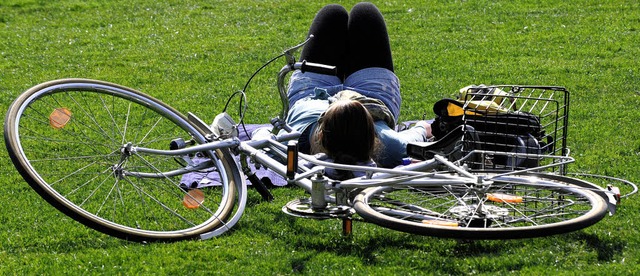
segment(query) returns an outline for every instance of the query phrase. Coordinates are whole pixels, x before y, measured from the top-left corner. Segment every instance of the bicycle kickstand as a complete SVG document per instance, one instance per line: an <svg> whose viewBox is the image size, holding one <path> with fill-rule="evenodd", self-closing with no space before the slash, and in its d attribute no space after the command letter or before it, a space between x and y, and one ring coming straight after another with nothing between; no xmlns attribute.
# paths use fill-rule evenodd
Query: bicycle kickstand
<svg viewBox="0 0 640 276"><path fill-rule="evenodd" d="M274 199L274 197L262 180L259 179L256 175L249 167L247 161L246 162L247 157L241 154L240 160L243 171L252 185L258 193L262 196L263 200L270 202Z"/></svg>

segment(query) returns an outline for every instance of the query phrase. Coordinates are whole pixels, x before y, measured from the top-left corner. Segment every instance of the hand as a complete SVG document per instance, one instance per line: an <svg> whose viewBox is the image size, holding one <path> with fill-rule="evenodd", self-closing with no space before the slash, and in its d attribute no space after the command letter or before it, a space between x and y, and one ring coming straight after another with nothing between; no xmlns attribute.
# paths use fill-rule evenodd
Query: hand
<svg viewBox="0 0 640 276"><path fill-rule="evenodd" d="M430 125L427 121L420 120L422 121L417 121L415 124L415 126L419 126L424 128L426 132L425 134L425 138L427 139L431 139L433 136L431 127L431 123Z"/></svg>

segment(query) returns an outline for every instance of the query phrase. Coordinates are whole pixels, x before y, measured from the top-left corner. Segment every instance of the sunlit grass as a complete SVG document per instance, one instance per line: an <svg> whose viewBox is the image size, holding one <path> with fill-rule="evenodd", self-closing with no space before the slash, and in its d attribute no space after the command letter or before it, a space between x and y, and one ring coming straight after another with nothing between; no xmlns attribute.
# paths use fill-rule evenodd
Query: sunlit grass
<svg viewBox="0 0 640 276"><path fill-rule="evenodd" d="M128 243L85 228L48 205L20 178L3 150L0 193L3 210L0 214L0 271L4 274L247 274L451 274L496 273L549 274L563 273L630 274L637 270L640 245L636 196L624 200L616 215L577 233L528 240L468 242L415 236L356 222L353 236L343 238L338 220L316 221L292 218L279 211L286 202L305 194L299 189L276 189L274 202L262 202L258 194L251 190L248 211L233 231L212 240L146 244ZM432 103L470 84L525 84L566 86L571 93L569 145L577 162L569 167L571 172L587 172L640 180L640 133L636 128L640 114L639 32L639 4L632 1L517 1L387 1L376 3L386 16L398 76L402 81L403 101L402 121L432 115ZM324 4L317 1L62 1L8 0L0 3L0 110L6 110L13 99L28 88L42 82L63 77L93 78L121 84L152 95L185 113L191 111L210 122L233 92L242 88L255 69L287 47L302 42L315 12ZM255 78L248 91L249 109L246 119L247 123L262 123L278 113L274 76L282 64L277 62ZM348 1L344 6L351 7L356 1Z"/></svg>

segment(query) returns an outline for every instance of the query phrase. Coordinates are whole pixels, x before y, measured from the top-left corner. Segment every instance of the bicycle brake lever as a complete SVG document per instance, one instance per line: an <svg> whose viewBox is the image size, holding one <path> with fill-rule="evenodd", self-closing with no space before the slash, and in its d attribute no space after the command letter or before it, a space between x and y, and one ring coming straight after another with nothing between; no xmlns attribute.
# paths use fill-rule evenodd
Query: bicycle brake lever
<svg viewBox="0 0 640 276"><path fill-rule="evenodd" d="M292 132L293 130L288 126L284 120L278 117L279 118L274 118L270 120L270 123L274 126L273 131L273 133L276 133L283 129L284 130L287 132Z"/></svg>
<svg viewBox="0 0 640 276"><path fill-rule="evenodd" d="M300 48L307 44L314 36L313 34L310 34L308 38L303 42L284 51L284 54L286 58L288 64L294 64L296 61L296 59L294 55L293 56L293 52L297 51Z"/></svg>

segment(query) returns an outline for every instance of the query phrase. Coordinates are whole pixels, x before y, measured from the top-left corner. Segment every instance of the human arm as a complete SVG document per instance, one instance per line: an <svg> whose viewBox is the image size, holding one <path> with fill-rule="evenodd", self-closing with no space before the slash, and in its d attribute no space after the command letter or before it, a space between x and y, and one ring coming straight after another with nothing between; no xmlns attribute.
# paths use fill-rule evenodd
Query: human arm
<svg viewBox="0 0 640 276"><path fill-rule="evenodd" d="M377 134L382 145L380 150L377 155L376 162L382 167L393 167L402 164L402 160L407 157L406 150L407 144L411 142L423 142L432 137L430 124L425 121L418 121L410 128L400 132L398 132L390 128L382 121L376 121L375 124Z"/></svg>

